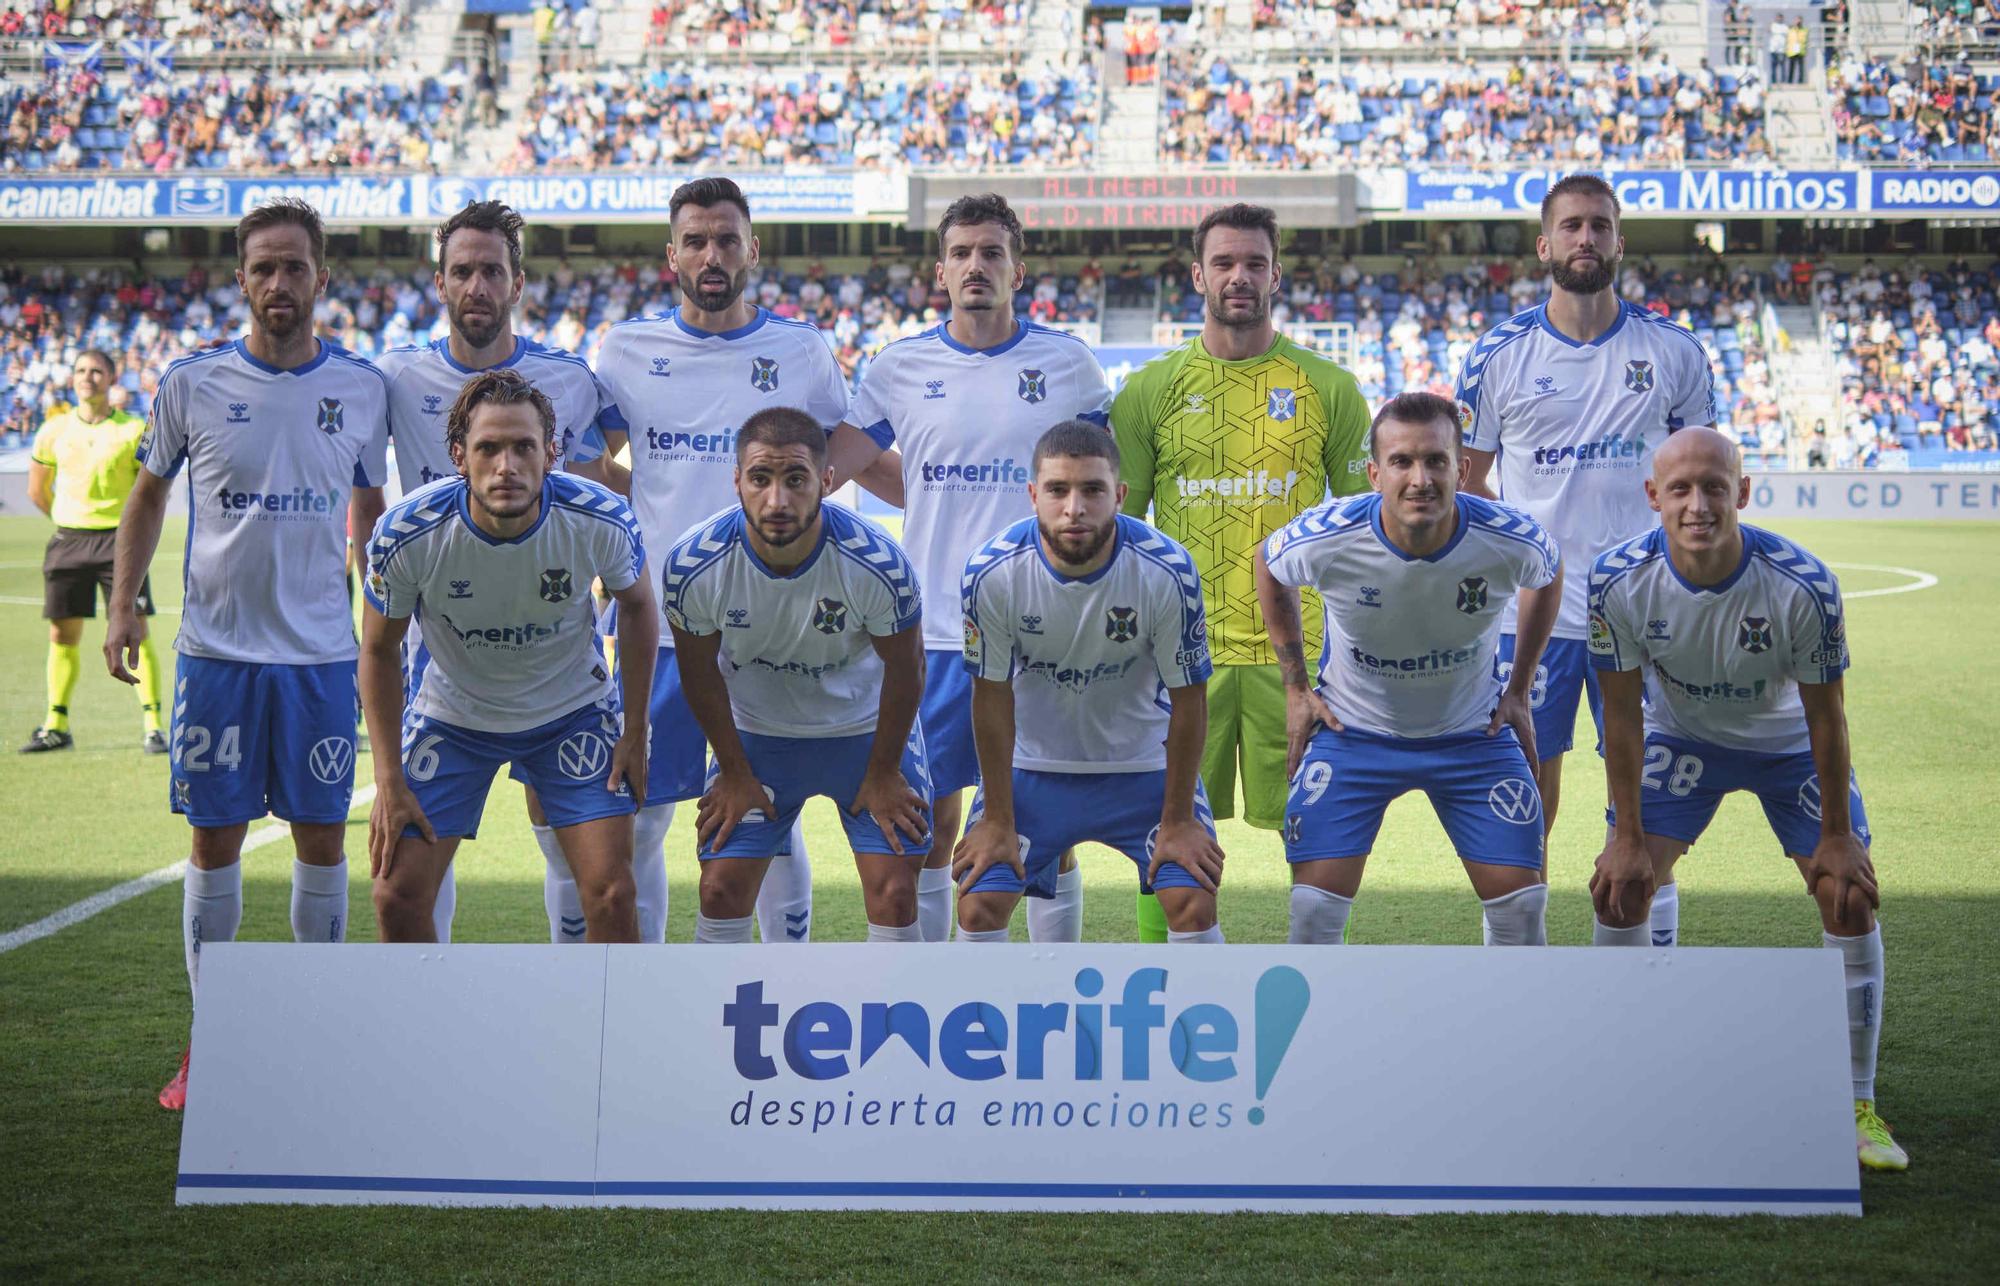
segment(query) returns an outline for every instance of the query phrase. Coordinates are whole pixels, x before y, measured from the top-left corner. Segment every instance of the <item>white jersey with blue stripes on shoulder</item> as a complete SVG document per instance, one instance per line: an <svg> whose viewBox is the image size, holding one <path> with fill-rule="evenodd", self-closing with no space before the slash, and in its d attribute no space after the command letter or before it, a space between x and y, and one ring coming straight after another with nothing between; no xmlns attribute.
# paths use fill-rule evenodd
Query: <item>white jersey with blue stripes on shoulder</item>
<svg viewBox="0 0 2000 1286"><path fill-rule="evenodd" d="M496 733L522 732L616 695L597 642L591 581L600 577L611 592L629 589L645 572L645 552L638 524L622 497L589 480L552 472L543 483L540 513L530 528L510 540L493 537L476 526L469 507L468 483L456 476L420 489L385 511L369 543L366 594L370 605L388 617L420 619L432 662L411 705L415 713L460 727Z"/></svg>
<svg viewBox="0 0 2000 1286"><path fill-rule="evenodd" d="M887 346L866 368L847 419L885 449L894 445L902 454L905 491L905 539L934 605L923 630L927 650L953 650L959 646L958 623L950 619L948 588L956 583L967 559L981 544L1033 511L1027 493L1033 448L1044 432L1063 419L1079 418L1108 427L1110 388L1089 344L1070 333L1024 322L1007 341L988 349L971 349L953 339L944 325Z"/></svg>
<svg viewBox="0 0 2000 1286"><path fill-rule="evenodd" d="M750 547L745 513L739 506L711 516L678 541L664 561L664 610L671 625L693 636L720 634L720 667L728 686L735 725L740 732L794 738L824 738L860 735L875 730L884 670L871 641L915 627L921 616L919 581L903 549L880 528L840 504L824 502L818 541L803 563L788 572L774 571Z"/></svg>
<svg viewBox="0 0 2000 1286"><path fill-rule="evenodd" d="M1101 569L1084 577L1066 577L1048 561L1034 516L1017 522L973 552L961 575L962 643L966 667L978 678L1011 683L1015 694L1016 767L1072 774L1150 772L1165 768L1165 741L1171 708L1166 689L1205 683L1212 671L1199 571L1185 548L1138 518L1118 516L1111 556Z"/></svg>
<svg viewBox="0 0 2000 1286"><path fill-rule="evenodd" d="M830 433L847 412L848 388L824 335L813 324L787 320L760 308L750 322L733 330L711 334L686 325L677 310L611 326L600 347L595 368L629 422L632 503L648 540L662 548L733 500L737 431L755 412L776 406L803 410Z"/></svg>
<svg viewBox="0 0 2000 1286"><path fill-rule="evenodd" d="M1844 612L1837 578L1818 558L1769 531L1744 525L1742 560L1730 576L1714 586L1691 585L1673 564L1664 530L1657 527L1602 554L1593 566L1589 579L1591 663L1599 670L1644 670L1647 731L1733 749L1788 754L1811 748L1798 684L1838 681L1848 666Z"/></svg>
<svg viewBox="0 0 2000 1286"><path fill-rule="evenodd" d="M390 391L390 436L402 492L410 493L433 482L457 475L446 445L447 416L464 384L483 371L462 366L452 356L444 337L428 343L391 348L375 361L388 379ZM597 458L605 451L601 430L625 431L626 425L615 400L580 356L517 336L513 353L487 370L513 369L549 398L556 412L555 439L558 469Z"/></svg>
<svg viewBox="0 0 2000 1286"><path fill-rule="evenodd" d="M347 514L352 488L383 486L386 474L386 381L377 367L324 339L312 361L286 371L252 357L242 340L178 360L162 375L139 456L146 470L169 479L186 467L189 516L184 566L184 601L176 648L185 655L268 664L308 665L352 660L358 655L346 582Z"/></svg>
<svg viewBox="0 0 2000 1286"><path fill-rule="evenodd" d="M1563 560L1553 536L1529 515L1511 506L1460 493L1455 530L1444 546L1429 555L1413 556L1393 545L1382 525L1379 492L1313 509L1268 538L1264 558L1280 584L1317 589L1324 601L1325 649L1318 671L1318 692L1344 726L1361 731L1409 739L1455 735L1485 726L1495 706L1500 688L1493 667L1504 612L1520 589L1541 589L1555 580Z"/></svg>
<svg viewBox="0 0 2000 1286"><path fill-rule="evenodd" d="M1653 452L1674 429L1715 424L1716 404L1712 368L1702 344L1690 331L1650 311L1623 302L1611 328L1590 343L1578 343L1555 329L1545 303L1516 314L1484 335L1466 357L1457 383L1465 447L1498 454L1491 480L1501 500L1528 513L1555 535L1576 575L1567 580L1554 637L1583 639L1588 632L1583 570L1607 547L1642 531L1655 521L1643 490Z"/></svg>

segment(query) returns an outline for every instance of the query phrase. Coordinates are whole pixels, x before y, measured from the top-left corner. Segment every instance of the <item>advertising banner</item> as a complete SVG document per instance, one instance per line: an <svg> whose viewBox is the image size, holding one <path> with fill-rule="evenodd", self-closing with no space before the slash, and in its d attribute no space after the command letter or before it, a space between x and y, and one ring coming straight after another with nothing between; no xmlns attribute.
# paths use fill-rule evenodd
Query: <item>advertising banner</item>
<svg viewBox="0 0 2000 1286"><path fill-rule="evenodd" d="M1832 171L1689 169L1664 171L1596 169L1613 187L1627 217L1670 215L1700 216L1765 214L1786 215L1856 214L1865 208L1868 175L1858 171ZM1405 189L1405 212L1417 215L1500 215L1538 212L1547 188L1566 172L1558 170L1496 171L1411 170Z"/></svg>
<svg viewBox="0 0 2000 1286"><path fill-rule="evenodd" d="M2000 519L2000 473L1919 473L1876 471L1753 472L1750 504L1745 516L1754 522L1781 517L1860 519Z"/></svg>

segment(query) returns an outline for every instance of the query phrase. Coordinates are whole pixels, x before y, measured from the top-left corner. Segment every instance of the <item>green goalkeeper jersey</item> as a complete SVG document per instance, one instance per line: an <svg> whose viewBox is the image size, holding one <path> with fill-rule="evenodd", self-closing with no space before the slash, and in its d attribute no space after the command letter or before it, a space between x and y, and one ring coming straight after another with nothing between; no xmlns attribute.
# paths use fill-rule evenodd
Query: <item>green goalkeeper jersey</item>
<svg viewBox="0 0 2000 1286"><path fill-rule="evenodd" d="M1152 505L1154 525L1189 549L1201 571L1213 658L1217 666L1275 663L1257 604L1253 567L1259 542L1326 498L1366 491L1368 411L1355 378L1329 358L1280 335L1270 349L1255 358L1231 362L1209 356L1197 337L1134 370L1113 401L1111 418L1129 491L1123 511L1139 517ZM1308 655L1317 656L1322 626L1320 607L1309 591L1303 609Z"/></svg>

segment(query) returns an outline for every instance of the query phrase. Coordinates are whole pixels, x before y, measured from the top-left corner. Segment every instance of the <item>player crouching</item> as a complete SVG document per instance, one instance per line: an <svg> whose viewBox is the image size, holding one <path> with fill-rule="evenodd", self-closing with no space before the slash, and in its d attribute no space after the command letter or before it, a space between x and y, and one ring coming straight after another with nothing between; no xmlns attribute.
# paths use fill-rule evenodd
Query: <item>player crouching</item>
<svg viewBox="0 0 2000 1286"><path fill-rule="evenodd" d="M1373 421L1367 472L1376 493L1311 510L1268 539L1258 553L1258 596L1287 690L1289 796L1284 839L1293 877L1290 942L1339 944L1388 803L1412 789L1427 793L1482 903L1487 945L1544 945L1547 891L1529 688L1561 600L1561 557L1551 535L1521 510L1460 492L1467 470L1452 402L1418 391L1388 401ZM1305 670L1297 588L1307 584L1324 597L1326 647L1314 687ZM1517 662L1505 688L1496 692L1493 664L1503 611L1519 592Z"/></svg>
<svg viewBox="0 0 2000 1286"><path fill-rule="evenodd" d="M1090 840L1118 849L1140 866L1142 891L1157 891L1173 942L1223 942L1215 899L1224 859L1199 777L1211 666L1199 573L1186 550L1141 520L1118 514L1125 496L1114 439L1087 421L1070 419L1045 432L1034 449L1029 494L1035 513L988 542L968 560L961 584L965 663L974 676L972 722L982 784L953 862L960 941L1005 942L1010 917L1021 896L1054 897L1060 854Z"/></svg>
<svg viewBox="0 0 2000 1286"><path fill-rule="evenodd" d="M701 868L696 942L749 942L759 888L771 859L783 850L806 799L822 794L836 802L859 871L871 942L918 942L916 875L928 845L931 790L921 734L913 729L924 682L919 582L905 552L879 528L824 497L831 485L824 428L796 408L774 408L752 415L737 436L736 505L684 534L665 561L664 601L686 698L715 755L696 817Z"/></svg>
<svg viewBox="0 0 2000 1286"><path fill-rule="evenodd" d="M590 582L598 576L623 609L628 645L657 645L656 608L637 522L623 499L596 483L553 471L555 413L548 398L510 368L482 373L466 383L449 412L447 442L460 476L424 487L384 513L371 540L360 668L361 696L371 738L377 748L401 743L401 761L378 753L369 844L381 940L434 942L433 903L461 839L474 837L494 774L505 762L536 791L576 880L590 942L637 942L631 817L643 799L651 671L628 666L617 691L597 650ZM421 616L431 662L407 713L404 708L401 646L412 616Z"/></svg>
<svg viewBox="0 0 2000 1286"><path fill-rule="evenodd" d="M1821 911L1824 944L1844 957L1858 1159L1873 1170L1906 1170L1909 1159L1875 1111L1874 1086L1884 975L1877 889L1864 804L1852 774L1842 683L1848 663L1843 607L1836 578L1817 558L1767 531L1741 524L1738 514L1751 495L1735 444L1710 428L1677 432L1655 455L1646 493L1663 524L1600 555L1591 571L1589 649L1603 691L1612 831L1592 879L1597 945L1647 946L1651 897L1734 789L1756 794L1784 852L1796 863Z"/></svg>

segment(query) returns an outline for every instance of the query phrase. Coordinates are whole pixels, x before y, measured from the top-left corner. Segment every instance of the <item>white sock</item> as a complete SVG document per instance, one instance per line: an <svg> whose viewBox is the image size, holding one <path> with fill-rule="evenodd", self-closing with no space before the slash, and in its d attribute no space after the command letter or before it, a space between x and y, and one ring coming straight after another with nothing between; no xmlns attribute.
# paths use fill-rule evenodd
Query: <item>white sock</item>
<svg viewBox="0 0 2000 1286"><path fill-rule="evenodd" d="M1004 926L997 929L980 931L964 929L961 925L956 932L957 941L969 943L1006 943L1009 939L1009 929Z"/></svg>
<svg viewBox="0 0 2000 1286"><path fill-rule="evenodd" d="M697 912L696 920L695 943L751 943L755 920L754 916L726 919L711 919Z"/></svg>
<svg viewBox="0 0 2000 1286"><path fill-rule="evenodd" d="M633 869L639 938L642 943L659 944L665 941L669 907L669 890L665 864L664 845L675 811L675 802L668 802L641 808L634 819Z"/></svg>
<svg viewBox="0 0 2000 1286"><path fill-rule="evenodd" d="M1882 996L1885 980L1883 948L1879 924L1869 934L1857 937L1843 937L1823 932L1824 945L1839 950L1843 956L1849 1023L1851 1073L1855 1099L1873 1100L1875 1096L1875 1075L1881 1023Z"/></svg>
<svg viewBox="0 0 2000 1286"><path fill-rule="evenodd" d="M545 859L544 899L552 944L581 943L585 940L587 926L576 884L552 827L530 823L536 842Z"/></svg>
<svg viewBox="0 0 2000 1286"><path fill-rule="evenodd" d="M768 865L758 896L756 914L761 940L767 943L803 943L810 942L812 898L812 872L801 819L796 822L789 838L790 852L777 854Z"/></svg>
<svg viewBox="0 0 2000 1286"><path fill-rule="evenodd" d="M875 924L871 921L867 926L866 941L872 943L923 942L921 931L916 921L904 926L887 926Z"/></svg>
<svg viewBox="0 0 2000 1286"><path fill-rule="evenodd" d="M1054 897L1050 899L1028 898L1027 917L1028 936L1031 943L1072 943L1081 941L1083 886L1080 864L1066 872L1060 872L1057 877Z"/></svg>
<svg viewBox="0 0 2000 1286"><path fill-rule="evenodd" d="M185 871L183 915L184 955L192 993L197 984L200 953L204 943L234 941L242 918L241 862L212 870L195 867L190 859Z"/></svg>
<svg viewBox="0 0 2000 1286"><path fill-rule="evenodd" d="M1290 928L1288 942L1294 944L1344 944L1346 927L1355 900L1305 884L1293 884L1290 896Z"/></svg>
<svg viewBox="0 0 2000 1286"><path fill-rule="evenodd" d="M952 891L954 887L949 867L919 869L917 884L918 922L925 942L939 942L949 940L952 928Z"/></svg>
<svg viewBox="0 0 2000 1286"><path fill-rule="evenodd" d="M1168 940L1170 944L1190 943L1195 944L1221 944L1226 941L1218 923L1204 930L1184 932L1169 930Z"/></svg>
<svg viewBox="0 0 2000 1286"><path fill-rule="evenodd" d="M1650 945L1660 947L1676 946L1678 942L1678 892L1677 883L1668 883L1658 888L1653 897L1650 913Z"/></svg>
<svg viewBox="0 0 2000 1286"><path fill-rule="evenodd" d="M1650 945L1650 931L1648 925L1642 924L1626 928L1620 928L1607 925L1600 920L1594 920L1592 945L1603 947L1645 947Z"/></svg>
<svg viewBox="0 0 2000 1286"><path fill-rule="evenodd" d="M455 861L446 866L434 903L433 920L436 939L439 944L450 944L455 910Z"/></svg>
<svg viewBox="0 0 2000 1286"><path fill-rule="evenodd" d="M1545 914L1548 892L1548 885L1534 885L1491 900L1482 900L1482 915L1485 945L1492 946L1546 945Z"/></svg>
<svg viewBox="0 0 2000 1286"><path fill-rule="evenodd" d="M291 921L296 942L340 943L344 941L348 906L348 869L344 854L337 864L325 867L309 865L295 859L293 870Z"/></svg>

